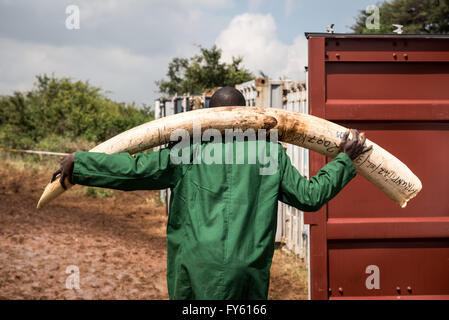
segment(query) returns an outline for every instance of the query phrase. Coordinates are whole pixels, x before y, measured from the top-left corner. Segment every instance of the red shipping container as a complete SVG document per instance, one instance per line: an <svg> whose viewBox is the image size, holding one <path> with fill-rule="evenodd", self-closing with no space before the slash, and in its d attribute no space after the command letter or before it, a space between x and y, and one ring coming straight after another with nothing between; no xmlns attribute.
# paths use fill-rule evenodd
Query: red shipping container
<svg viewBox="0 0 449 320"><path fill-rule="evenodd" d="M304 222L310 225L310 284L311 299L449 299L449 36L395 35L359 35L306 33L309 44L309 109L311 114L365 132L368 138L392 153L407 165L422 180L423 188L420 194L402 209L359 175L335 198L316 213L305 213ZM310 152L310 176L314 175L330 160L319 154Z"/></svg>

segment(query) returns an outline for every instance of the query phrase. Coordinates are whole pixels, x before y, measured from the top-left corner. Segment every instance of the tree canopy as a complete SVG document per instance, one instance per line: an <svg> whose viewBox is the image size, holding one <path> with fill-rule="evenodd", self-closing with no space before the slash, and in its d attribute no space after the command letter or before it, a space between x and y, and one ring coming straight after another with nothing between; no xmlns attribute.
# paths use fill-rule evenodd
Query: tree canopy
<svg viewBox="0 0 449 320"><path fill-rule="evenodd" d="M211 49L207 49L200 46L200 53L190 58L182 58L176 57L169 63L167 75L168 80L163 79L156 82L160 93L170 95L178 94L179 95L188 93L193 94L199 94L208 88L230 86L252 80L254 76L250 71L241 66L243 59L239 57L233 57L230 64L220 61L222 55L222 51L214 45Z"/></svg>
<svg viewBox="0 0 449 320"><path fill-rule="evenodd" d="M153 119L148 107L139 108L132 104L117 103L106 97L99 88L91 85L87 82L73 81L69 78L57 78L53 76L39 75L33 89L27 92L16 92L12 95L0 96L0 146L20 148L30 148L40 144L44 140L53 141L47 144L49 148L54 148L54 141L58 139L91 141L97 143L105 140L128 129ZM53 150L63 152L63 150Z"/></svg>
<svg viewBox="0 0 449 320"><path fill-rule="evenodd" d="M392 33L395 28L391 25L396 24L403 25L403 34L445 34L449 33L449 0L394 0L390 1L385 1L376 5L379 7L380 21L379 29L368 29L366 26L366 19L374 13L362 10L356 18L356 23L350 28L356 33L364 34L377 33L383 33L385 34Z"/></svg>

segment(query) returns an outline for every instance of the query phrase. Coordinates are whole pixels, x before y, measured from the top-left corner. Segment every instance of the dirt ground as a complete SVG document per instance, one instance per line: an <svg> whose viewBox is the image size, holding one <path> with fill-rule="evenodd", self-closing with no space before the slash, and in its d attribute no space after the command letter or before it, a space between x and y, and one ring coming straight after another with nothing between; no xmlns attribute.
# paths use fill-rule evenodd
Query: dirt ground
<svg viewBox="0 0 449 320"><path fill-rule="evenodd" d="M166 283L166 223L165 206L158 201L158 193L154 191L123 192L117 191L100 192L76 186L42 210L36 211L35 206L50 176L50 171L23 169L13 163L2 162L0 166L0 299L168 299ZM295 256L277 248L272 265L269 298L283 300L307 298L307 272L303 263ZM67 280L73 279L75 271L79 271L79 288L67 289ZM77 282L68 282L73 287Z"/></svg>

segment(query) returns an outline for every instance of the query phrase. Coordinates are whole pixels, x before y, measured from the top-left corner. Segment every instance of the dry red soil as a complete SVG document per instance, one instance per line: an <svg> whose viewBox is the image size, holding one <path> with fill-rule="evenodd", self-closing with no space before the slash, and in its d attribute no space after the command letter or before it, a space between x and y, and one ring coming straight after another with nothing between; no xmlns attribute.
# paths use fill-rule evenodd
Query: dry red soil
<svg viewBox="0 0 449 320"><path fill-rule="evenodd" d="M122 192L114 190L112 198L100 197L94 198L87 196L84 187L76 186L46 207L38 211L35 207L42 192L50 177L50 172L24 170L4 162L0 167L0 299L168 299L166 280L166 218L164 205L157 201L158 195L157 191ZM273 262L269 299L307 299L306 278L307 274L301 261L294 256L277 249ZM79 270L80 289L67 289L66 281L69 276L66 272L69 266L76 266Z"/></svg>

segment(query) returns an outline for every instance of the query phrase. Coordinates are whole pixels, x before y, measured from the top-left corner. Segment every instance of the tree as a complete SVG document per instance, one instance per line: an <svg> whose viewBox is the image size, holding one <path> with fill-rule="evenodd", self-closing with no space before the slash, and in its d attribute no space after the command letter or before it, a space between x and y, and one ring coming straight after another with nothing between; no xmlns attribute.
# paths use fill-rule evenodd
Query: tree
<svg viewBox="0 0 449 320"><path fill-rule="evenodd" d="M394 27L391 25L396 24L403 25L403 33L408 34L445 34L449 33L449 0L394 0L376 4L380 10L380 29L368 29L365 25L367 18L373 14L362 10L356 18L356 23L350 28L356 33L364 34L375 33L393 33Z"/></svg>
<svg viewBox="0 0 449 320"><path fill-rule="evenodd" d="M188 93L195 94L201 94L206 88L211 88L227 86L233 86L240 83L252 80L254 77L252 73L241 66L243 59L239 57L233 57L231 64L220 62L222 51L214 45L210 50L199 46L201 53L190 58L182 58L176 57L169 63L167 75L168 80L164 80L156 81L160 93L170 95L178 94L179 95Z"/></svg>

